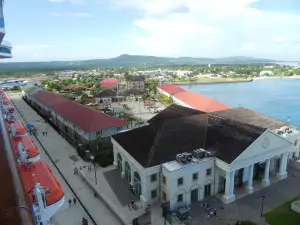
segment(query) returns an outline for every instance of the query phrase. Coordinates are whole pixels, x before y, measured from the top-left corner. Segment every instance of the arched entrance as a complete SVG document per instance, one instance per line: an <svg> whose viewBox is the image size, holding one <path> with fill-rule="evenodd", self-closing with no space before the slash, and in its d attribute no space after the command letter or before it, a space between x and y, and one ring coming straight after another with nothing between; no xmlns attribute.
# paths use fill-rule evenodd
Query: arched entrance
<svg viewBox="0 0 300 225"><path fill-rule="evenodd" d="M134 172L134 179L133 183L134 187L134 191L137 196L141 195L142 190L141 183L141 178L139 174L137 173L139 172Z"/></svg>
<svg viewBox="0 0 300 225"><path fill-rule="evenodd" d="M126 160L125 165L125 177L129 184L131 181L131 169L129 164Z"/></svg>
<svg viewBox="0 0 300 225"><path fill-rule="evenodd" d="M122 170L122 158L119 152L117 155L117 165L118 169Z"/></svg>

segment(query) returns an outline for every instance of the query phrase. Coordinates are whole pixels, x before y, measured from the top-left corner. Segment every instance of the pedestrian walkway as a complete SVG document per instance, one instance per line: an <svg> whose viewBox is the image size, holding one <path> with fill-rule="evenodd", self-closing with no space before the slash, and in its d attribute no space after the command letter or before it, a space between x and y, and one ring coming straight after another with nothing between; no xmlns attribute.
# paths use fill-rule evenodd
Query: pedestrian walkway
<svg viewBox="0 0 300 225"><path fill-rule="evenodd" d="M120 193L117 194L115 191L122 192L124 197L127 195L131 196L128 186L124 185L121 177L114 180L113 185L114 187L111 186L105 176L106 173L110 173L115 170L114 165L106 168L98 168L96 173L97 179L97 185L95 179L95 173L93 168L90 172L86 167L80 171L80 175L83 177L93 190L98 193L99 197L108 203L106 203L115 213L125 224L130 224L134 218L141 216L145 211L146 206L145 206L139 201L135 201L134 206L132 207L128 206L129 201L125 205L122 199L125 198L120 199ZM159 203L155 205L151 205L151 219L152 225L160 225L164 224L164 219L162 216L162 209ZM175 221L173 224L176 225ZM170 225L168 222L166 224ZM131 199L132 197L127 198Z"/></svg>
<svg viewBox="0 0 300 225"><path fill-rule="evenodd" d="M9 96L25 119L27 123L33 124L37 130L37 137L67 181L78 196L78 197L91 215L94 218L97 225L120 225L121 223L100 199L94 197L93 192L80 177L74 175L74 168L87 165L77 154L76 150L64 139L29 106L21 98L21 97L14 93L9 93ZM77 225L81 224L81 218L84 217L88 218L82 207L80 207L78 203L70 210L67 202L70 197L73 201L74 196L57 171L48 158L39 142L33 137L39 149L42 158L50 167L61 183L66 195L66 200L64 205L61 210L57 213L52 221L54 225ZM16 111L16 119L22 119L20 115ZM68 223L67 217L74 222L72 223ZM42 132L47 132L47 135L42 136Z"/></svg>

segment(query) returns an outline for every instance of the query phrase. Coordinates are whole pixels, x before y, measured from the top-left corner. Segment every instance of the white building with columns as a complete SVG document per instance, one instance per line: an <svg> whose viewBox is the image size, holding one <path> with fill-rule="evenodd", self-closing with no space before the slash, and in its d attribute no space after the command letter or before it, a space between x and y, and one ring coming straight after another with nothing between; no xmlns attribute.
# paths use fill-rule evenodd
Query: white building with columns
<svg viewBox="0 0 300 225"><path fill-rule="evenodd" d="M151 204L168 202L171 210L191 203L200 201L211 195L217 195L226 203L232 203L235 199L287 177L287 166L289 154L293 151L293 143L280 135L273 130L245 123L241 121L226 118L225 113L227 115L238 113L234 109L224 110L223 116L217 113L204 113L197 110L176 105L172 105L148 121L149 125L111 136L114 147L114 163L120 171L120 179L126 179L134 188L135 192L145 204ZM272 119L267 122L275 128L279 129L287 124ZM256 114L256 121L260 120L260 114Z"/></svg>

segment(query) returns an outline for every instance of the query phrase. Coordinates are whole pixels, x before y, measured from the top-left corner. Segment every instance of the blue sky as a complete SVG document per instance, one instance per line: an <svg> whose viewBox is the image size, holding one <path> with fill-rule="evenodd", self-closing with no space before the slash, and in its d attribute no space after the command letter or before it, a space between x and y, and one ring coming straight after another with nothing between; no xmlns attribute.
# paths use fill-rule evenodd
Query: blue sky
<svg viewBox="0 0 300 225"><path fill-rule="evenodd" d="M121 54L136 54L177 57L181 56L204 57L219 57L240 55L288 60L300 60L300 2L296 0L169 0L34 0L27 1L13 0L7 0L4 6L4 11L6 26L6 37L13 45L13 58L5 61L38 61L90 59L115 57Z"/></svg>

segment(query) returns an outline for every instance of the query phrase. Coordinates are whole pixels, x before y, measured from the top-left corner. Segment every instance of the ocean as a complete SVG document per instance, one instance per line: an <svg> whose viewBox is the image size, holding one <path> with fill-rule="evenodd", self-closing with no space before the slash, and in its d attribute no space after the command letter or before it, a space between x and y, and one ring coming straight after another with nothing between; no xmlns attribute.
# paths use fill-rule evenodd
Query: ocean
<svg viewBox="0 0 300 225"><path fill-rule="evenodd" d="M223 103L231 107L245 107L266 115L273 117L285 122L293 125L300 129L300 79L267 79L263 80L259 80L251 82L236 83L208 84L178 85L183 88L190 91L207 96Z"/></svg>

